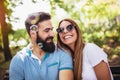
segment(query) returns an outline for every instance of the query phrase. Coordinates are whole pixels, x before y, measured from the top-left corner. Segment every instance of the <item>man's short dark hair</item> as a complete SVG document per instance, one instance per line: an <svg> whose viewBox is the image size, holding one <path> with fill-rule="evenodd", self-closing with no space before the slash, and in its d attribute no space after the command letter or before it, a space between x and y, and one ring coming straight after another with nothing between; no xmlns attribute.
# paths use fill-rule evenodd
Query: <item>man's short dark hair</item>
<svg viewBox="0 0 120 80"><path fill-rule="evenodd" d="M27 18L25 22L25 26L28 33L29 35L30 33L29 34L30 29L30 26L35 25L36 25L40 22L42 22L42 21L51 19L51 17L49 13L43 12L37 12L30 14Z"/></svg>

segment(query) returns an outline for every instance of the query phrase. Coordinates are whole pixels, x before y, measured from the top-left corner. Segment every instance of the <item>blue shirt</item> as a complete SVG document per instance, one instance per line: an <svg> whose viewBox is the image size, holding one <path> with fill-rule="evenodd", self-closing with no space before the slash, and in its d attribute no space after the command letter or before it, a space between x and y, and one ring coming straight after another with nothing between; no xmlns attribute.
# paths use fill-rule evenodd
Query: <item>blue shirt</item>
<svg viewBox="0 0 120 80"><path fill-rule="evenodd" d="M72 59L70 55L61 49L56 50L52 53L46 53L42 59L42 60L39 59L34 55L33 54L28 45L27 47L23 49L16 54L11 61L10 66L10 71L9 69L10 77L9 75L10 79L11 80L58 80L59 71L62 70L66 70L70 69L72 70L73 68L72 63Z"/></svg>

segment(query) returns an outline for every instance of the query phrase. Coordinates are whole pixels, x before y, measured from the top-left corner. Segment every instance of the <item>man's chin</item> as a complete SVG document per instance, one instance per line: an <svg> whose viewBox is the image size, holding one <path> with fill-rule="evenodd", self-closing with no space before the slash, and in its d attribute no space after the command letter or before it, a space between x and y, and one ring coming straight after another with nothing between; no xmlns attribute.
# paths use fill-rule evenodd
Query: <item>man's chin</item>
<svg viewBox="0 0 120 80"><path fill-rule="evenodd" d="M42 49L47 52L51 52L49 53L54 52L55 48L55 44L52 42L48 43L47 43L43 45Z"/></svg>

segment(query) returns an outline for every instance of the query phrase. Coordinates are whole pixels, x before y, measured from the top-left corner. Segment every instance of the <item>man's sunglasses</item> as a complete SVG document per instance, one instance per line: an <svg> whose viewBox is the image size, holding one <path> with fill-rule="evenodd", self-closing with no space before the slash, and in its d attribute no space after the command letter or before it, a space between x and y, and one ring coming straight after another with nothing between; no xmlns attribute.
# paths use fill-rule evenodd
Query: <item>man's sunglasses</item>
<svg viewBox="0 0 120 80"><path fill-rule="evenodd" d="M67 31L71 31L74 27L75 26L71 24L66 27ZM58 28L55 30L59 33L63 33L64 32L64 28Z"/></svg>

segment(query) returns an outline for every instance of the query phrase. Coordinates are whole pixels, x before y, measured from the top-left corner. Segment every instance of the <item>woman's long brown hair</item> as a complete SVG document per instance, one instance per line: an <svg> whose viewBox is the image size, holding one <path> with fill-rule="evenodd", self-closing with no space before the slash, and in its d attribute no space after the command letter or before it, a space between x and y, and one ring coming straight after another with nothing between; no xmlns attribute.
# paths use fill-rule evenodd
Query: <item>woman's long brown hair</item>
<svg viewBox="0 0 120 80"><path fill-rule="evenodd" d="M82 34L79 28L79 27L76 22L70 19L64 19L60 21L58 26L58 28L63 21L67 21L74 25L77 33L77 39L75 43L75 47L74 45L75 48L74 49L76 50L72 51L72 50L69 46L65 45L61 40L59 36L59 34L57 34L57 46L65 49L70 51L73 58L74 72L74 79L77 80L82 80L82 62L83 58L82 60L83 56L82 58L83 54L84 43L82 39Z"/></svg>

